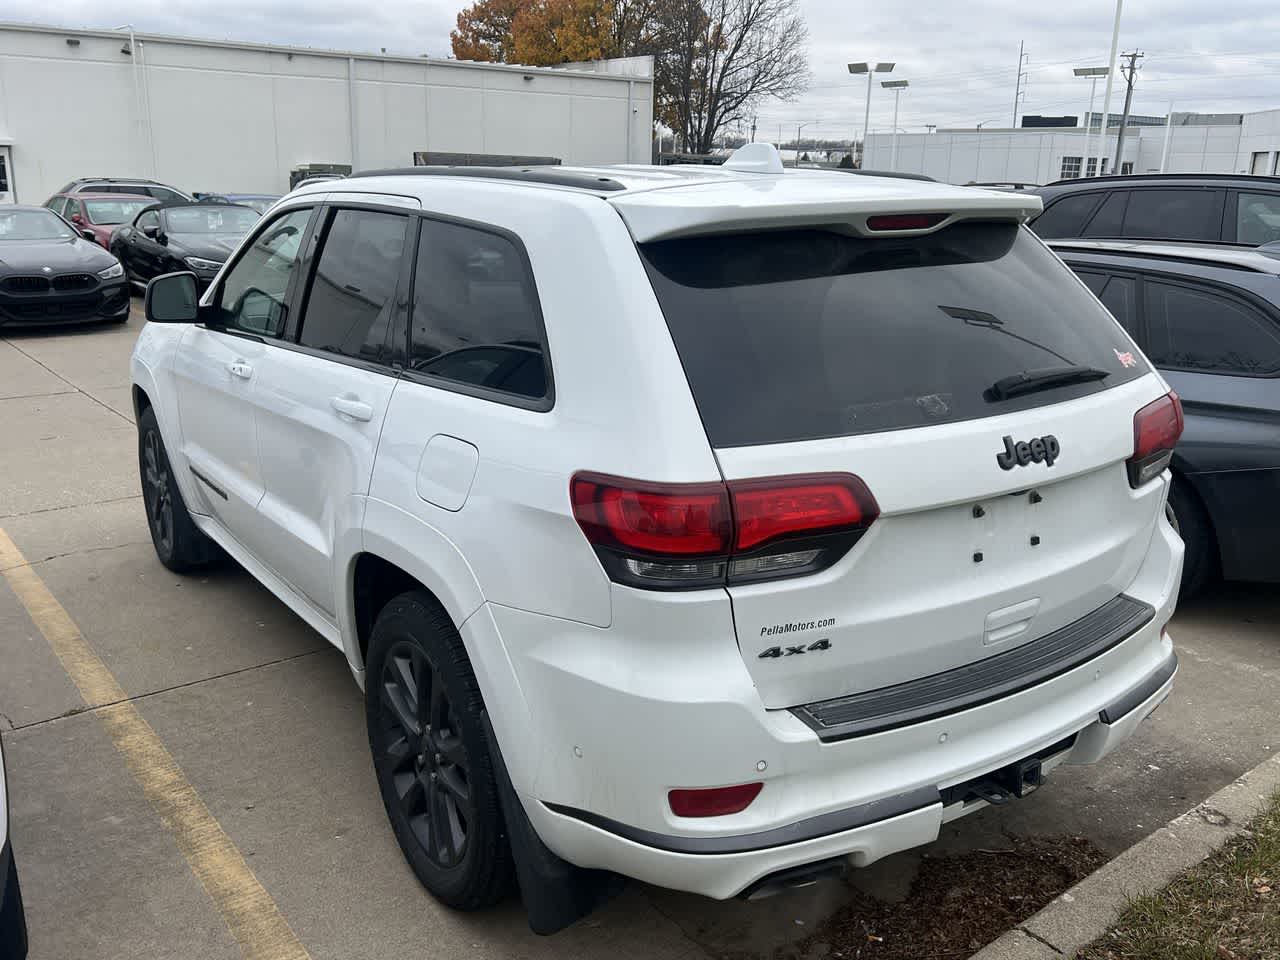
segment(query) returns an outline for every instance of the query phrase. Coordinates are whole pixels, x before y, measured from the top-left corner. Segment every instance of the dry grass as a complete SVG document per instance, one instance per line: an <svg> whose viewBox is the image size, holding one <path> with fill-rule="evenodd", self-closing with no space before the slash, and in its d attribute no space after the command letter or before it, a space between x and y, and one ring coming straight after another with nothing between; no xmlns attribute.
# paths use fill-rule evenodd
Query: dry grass
<svg viewBox="0 0 1280 960"><path fill-rule="evenodd" d="M1280 795L1276 796L1247 832L1155 894L1133 900L1111 931L1077 955L1080 960L1280 960Z"/></svg>

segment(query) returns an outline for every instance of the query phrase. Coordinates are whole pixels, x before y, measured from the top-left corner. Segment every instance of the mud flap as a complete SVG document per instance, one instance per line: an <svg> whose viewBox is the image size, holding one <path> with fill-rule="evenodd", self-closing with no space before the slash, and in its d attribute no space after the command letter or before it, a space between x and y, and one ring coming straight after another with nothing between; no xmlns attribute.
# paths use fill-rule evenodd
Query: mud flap
<svg viewBox="0 0 1280 960"><path fill-rule="evenodd" d="M606 871L579 868L557 856L539 838L516 794L486 710L482 716L498 787L508 841L511 846L520 892L527 912L530 929L537 935L552 935L568 927L620 893L625 885L625 877Z"/></svg>

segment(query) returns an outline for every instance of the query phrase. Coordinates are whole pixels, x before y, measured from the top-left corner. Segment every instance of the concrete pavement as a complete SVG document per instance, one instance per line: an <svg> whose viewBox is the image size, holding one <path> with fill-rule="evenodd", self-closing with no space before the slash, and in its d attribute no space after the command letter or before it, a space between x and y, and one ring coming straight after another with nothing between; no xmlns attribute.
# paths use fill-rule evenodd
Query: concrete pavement
<svg viewBox="0 0 1280 960"><path fill-rule="evenodd" d="M0 340L0 523L167 750L313 959L388 956L692 958L729 952L764 956L809 934L843 899L839 883L755 904L715 902L635 885L588 921L550 940L529 935L517 901L477 916L443 910L422 891L403 862L385 820L370 768L359 694L340 655L234 565L192 579L171 575L154 559L138 494L136 442L128 396L128 355L141 323L135 316L128 325L6 334ZM34 959L245 957L122 756L17 597L0 585L0 719L10 780L14 842L28 905ZM1280 590L1224 586L1179 615L1173 629L1183 668L1174 696L1129 744L1095 768L1065 768L1027 801L951 823L934 851L958 851L1004 843L1004 832L1081 835L1116 853L1263 760L1277 744L1273 691L1280 672ZM852 881L887 900L906 894L920 853L896 856L854 876Z"/></svg>

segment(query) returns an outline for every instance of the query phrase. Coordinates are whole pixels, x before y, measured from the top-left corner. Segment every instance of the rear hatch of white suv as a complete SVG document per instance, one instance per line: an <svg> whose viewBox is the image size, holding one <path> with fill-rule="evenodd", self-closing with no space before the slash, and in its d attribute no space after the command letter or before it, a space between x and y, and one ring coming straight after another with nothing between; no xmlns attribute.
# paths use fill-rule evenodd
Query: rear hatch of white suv
<svg viewBox="0 0 1280 960"><path fill-rule="evenodd" d="M670 331L728 491L728 541L707 550L723 563L628 568L675 584L687 572L691 588L719 579L730 594L740 651L767 708L796 708L813 726L834 725L851 734L882 729L903 710L919 718L947 699L959 706L1024 685L1123 637L1151 609L1123 595L1147 553L1164 501L1163 473L1181 410L1119 325L1047 248L1020 224L1019 211L949 211L941 199L935 212L838 213L838 201L811 226L792 216L772 229L767 221L664 236L640 219L639 249Z"/></svg>

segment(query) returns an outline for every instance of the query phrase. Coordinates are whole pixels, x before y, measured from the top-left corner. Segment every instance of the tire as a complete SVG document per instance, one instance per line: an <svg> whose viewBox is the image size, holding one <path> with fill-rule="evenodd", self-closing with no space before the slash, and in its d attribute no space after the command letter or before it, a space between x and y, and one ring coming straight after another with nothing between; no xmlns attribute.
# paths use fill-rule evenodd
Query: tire
<svg viewBox="0 0 1280 960"><path fill-rule="evenodd" d="M1200 593L1216 570L1216 541L1208 518L1197 496L1184 481L1175 477L1170 490L1168 502L1172 522L1185 543L1185 552L1180 597L1189 598Z"/></svg>
<svg viewBox="0 0 1280 960"><path fill-rule="evenodd" d="M443 607L425 591L410 591L391 600L378 615L372 631L366 665L366 716L369 740L380 792L394 833L408 863L424 887L439 901L458 910L477 910L496 904L511 888L513 868L488 741L483 724L483 699L459 634Z"/></svg>
<svg viewBox="0 0 1280 960"><path fill-rule="evenodd" d="M206 566L217 556L217 547L194 525L174 478L153 408L148 408L139 416L138 425L140 478L148 525L156 553L162 564L173 572L182 573Z"/></svg>

